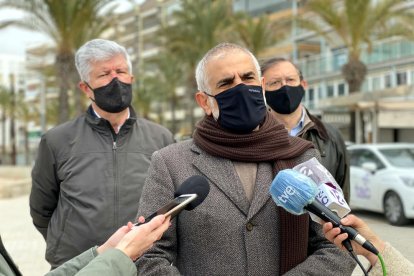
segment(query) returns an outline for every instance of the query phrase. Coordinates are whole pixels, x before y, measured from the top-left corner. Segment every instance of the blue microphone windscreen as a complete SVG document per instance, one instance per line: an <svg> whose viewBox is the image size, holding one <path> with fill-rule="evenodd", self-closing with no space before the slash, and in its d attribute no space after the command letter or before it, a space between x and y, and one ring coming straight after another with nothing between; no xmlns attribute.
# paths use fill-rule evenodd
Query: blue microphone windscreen
<svg viewBox="0 0 414 276"><path fill-rule="evenodd" d="M277 174L270 187L270 193L275 203L279 206L283 208L290 213L297 215L305 213L304 207L314 201L318 191L317 186L310 178L292 169L286 169L282 170Z"/></svg>

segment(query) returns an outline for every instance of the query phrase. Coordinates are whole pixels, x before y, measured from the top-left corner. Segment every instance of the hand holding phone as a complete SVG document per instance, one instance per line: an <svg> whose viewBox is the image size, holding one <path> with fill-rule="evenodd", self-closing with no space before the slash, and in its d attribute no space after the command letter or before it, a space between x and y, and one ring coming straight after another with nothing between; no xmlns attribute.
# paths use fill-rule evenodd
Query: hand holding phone
<svg viewBox="0 0 414 276"><path fill-rule="evenodd" d="M146 218L144 224L145 223L150 221L153 218L158 215L164 214L167 218L169 215L171 219L172 219L187 206L190 202L194 201L197 197L197 194L184 194L175 198L171 201ZM133 226L138 226L142 224L144 223L141 223L137 223Z"/></svg>

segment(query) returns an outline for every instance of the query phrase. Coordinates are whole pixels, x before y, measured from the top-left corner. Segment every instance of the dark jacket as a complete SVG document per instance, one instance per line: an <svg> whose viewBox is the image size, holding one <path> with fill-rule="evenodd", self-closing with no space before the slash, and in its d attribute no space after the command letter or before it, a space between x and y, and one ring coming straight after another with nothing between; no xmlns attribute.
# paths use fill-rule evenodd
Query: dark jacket
<svg viewBox="0 0 414 276"><path fill-rule="evenodd" d="M319 151L321 156L321 162L323 166L327 168L344 192L345 199L349 202L350 191L349 174L349 161L345 144L339 131L331 125L323 122L319 119L311 114L306 110L307 114L311 121L311 123L305 125L298 136L312 142Z"/></svg>
<svg viewBox="0 0 414 276"><path fill-rule="evenodd" d="M32 188L30 196L30 212L35 226L47 241L46 259L54 268L89 248L103 243L121 226L135 219L142 188L144 184L152 153L168 145L173 142L172 134L164 127L140 118L136 118L134 110L130 108L131 116L124 124L116 136L109 122L96 116L91 107L84 115L54 128L43 135L40 143L36 162L32 171Z"/></svg>

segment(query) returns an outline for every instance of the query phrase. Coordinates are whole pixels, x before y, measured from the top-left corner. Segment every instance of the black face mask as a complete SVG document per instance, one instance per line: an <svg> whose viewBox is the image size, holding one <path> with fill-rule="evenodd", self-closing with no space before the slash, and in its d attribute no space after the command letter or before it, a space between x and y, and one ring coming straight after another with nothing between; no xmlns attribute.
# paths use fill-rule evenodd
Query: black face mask
<svg viewBox="0 0 414 276"><path fill-rule="evenodd" d="M124 110L131 104L132 98L132 89L131 84L124 83L118 80L118 78L113 78L111 82L104 86L93 89L85 82L88 86L94 93L95 99L90 99L95 102L98 107L107 112L112 113L118 113Z"/></svg>
<svg viewBox="0 0 414 276"><path fill-rule="evenodd" d="M296 86L288 86L286 85L277 90L271 91L265 91L265 95L267 104L276 112L280 114L290 114L296 110L301 102L305 91L302 85Z"/></svg>
<svg viewBox="0 0 414 276"><path fill-rule="evenodd" d="M264 119L266 114L266 108L261 87L253 85L246 85L242 83L215 96L207 94L207 95L215 98L218 104L219 112L218 123L224 128L232 132L239 133L249 133L255 129Z"/></svg>

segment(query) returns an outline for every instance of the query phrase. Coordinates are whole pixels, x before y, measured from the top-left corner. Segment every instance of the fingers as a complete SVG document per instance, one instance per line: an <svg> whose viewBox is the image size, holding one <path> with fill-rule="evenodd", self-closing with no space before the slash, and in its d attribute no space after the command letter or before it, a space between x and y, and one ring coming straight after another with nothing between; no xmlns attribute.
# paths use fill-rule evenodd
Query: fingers
<svg viewBox="0 0 414 276"><path fill-rule="evenodd" d="M348 238L348 234L346 233L342 233L341 235L341 231L340 228L336 227L333 227L332 223L328 222L323 225L323 232L326 238L327 239L338 247L342 249L344 249L342 242Z"/></svg>
<svg viewBox="0 0 414 276"><path fill-rule="evenodd" d="M128 233L131 229L132 228L127 225L123 225L125 226L121 226L111 237L116 237L114 236L120 237L124 236L127 232Z"/></svg>
<svg viewBox="0 0 414 276"><path fill-rule="evenodd" d="M345 217L341 219L341 223L344 225L350 225L355 224L355 221L358 220L354 215L350 214Z"/></svg>
<svg viewBox="0 0 414 276"><path fill-rule="evenodd" d="M145 218L142 216L140 216L137 220L137 222L142 223L146 222L145 221Z"/></svg>
<svg viewBox="0 0 414 276"><path fill-rule="evenodd" d="M341 220L341 223L344 225L351 226L355 228L363 228L368 227L365 222L356 216L352 214L349 214Z"/></svg>
<svg viewBox="0 0 414 276"><path fill-rule="evenodd" d="M160 215L151 220L151 231L150 235L154 242L160 239L165 231L167 230L170 224L170 219L171 218Z"/></svg>
<svg viewBox="0 0 414 276"><path fill-rule="evenodd" d="M170 223L170 217L166 217L164 221L161 226L156 229L155 230L156 234L158 234L156 241L157 240L161 239L161 238L164 232L168 229L171 224Z"/></svg>
<svg viewBox="0 0 414 276"><path fill-rule="evenodd" d="M323 229L323 233L325 234L333 228L333 226L331 222L328 222L323 224L323 228L321 229Z"/></svg>
<svg viewBox="0 0 414 276"><path fill-rule="evenodd" d="M338 247L342 249L345 249L342 243L348 238L348 234L347 233L343 233L338 235L333 239L333 243Z"/></svg>
<svg viewBox="0 0 414 276"><path fill-rule="evenodd" d="M329 241L334 242L334 240L341 232L341 230L339 228L335 227L336 228L332 228L328 231L324 232L325 237L329 240Z"/></svg>

